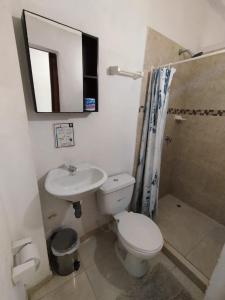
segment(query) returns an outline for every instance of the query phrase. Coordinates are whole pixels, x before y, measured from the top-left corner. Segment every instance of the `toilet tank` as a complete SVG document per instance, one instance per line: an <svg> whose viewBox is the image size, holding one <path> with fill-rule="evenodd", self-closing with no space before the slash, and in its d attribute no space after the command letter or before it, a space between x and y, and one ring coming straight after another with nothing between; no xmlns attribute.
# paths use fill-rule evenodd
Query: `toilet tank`
<svg viewBox="0 0 225 300"><path fill-rule="evenodd" d="M98 206L102 214L114 215L127 209L131 201L135 180L136 179L128 174L124 173L109 177L103 186L98 190L97 195L97 200Z"/></svg>

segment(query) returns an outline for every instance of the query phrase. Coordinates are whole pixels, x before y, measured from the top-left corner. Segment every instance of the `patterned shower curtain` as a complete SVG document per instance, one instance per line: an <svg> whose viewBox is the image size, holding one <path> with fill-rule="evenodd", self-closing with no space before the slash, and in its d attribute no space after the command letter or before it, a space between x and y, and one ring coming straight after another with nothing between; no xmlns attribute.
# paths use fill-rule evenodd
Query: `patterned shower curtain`
<svg viewBox="0 0 225 300"><path fill-rule="evenodd" d="M144 122L142 136L139 161L136 178L136 182L132 202L132 207L134 211L142 213L152 218L158 207L158 197L160 174L161 156L166 120L169 98L169 91L172 79L176 69L172 68L165 67L152 70L149 85L148 94L146 102Z"/></svg>

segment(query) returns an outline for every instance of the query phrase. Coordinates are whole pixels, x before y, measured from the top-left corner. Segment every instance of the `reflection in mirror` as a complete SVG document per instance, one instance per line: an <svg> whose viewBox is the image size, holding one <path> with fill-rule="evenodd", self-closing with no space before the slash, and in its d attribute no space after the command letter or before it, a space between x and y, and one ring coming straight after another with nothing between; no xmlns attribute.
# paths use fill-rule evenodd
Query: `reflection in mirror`
<svg viewBox="0 0 225 300"><path fill-rule="evenodd" d="M82 35L80 31L74 29L50 20L26 11L25 12L25 19L28 42L32 76L37 112L83 112L83 75L82 52Z"/></svg>
<svg viewBox="0 0 225 300"><path fill-rule="evenodd" d="M58 80L57 59L56 54L36 49L30 47L29 50L31 62L32 71L34 87L36 99L37 111L40 112L60 112L59 93Z"/></svg>

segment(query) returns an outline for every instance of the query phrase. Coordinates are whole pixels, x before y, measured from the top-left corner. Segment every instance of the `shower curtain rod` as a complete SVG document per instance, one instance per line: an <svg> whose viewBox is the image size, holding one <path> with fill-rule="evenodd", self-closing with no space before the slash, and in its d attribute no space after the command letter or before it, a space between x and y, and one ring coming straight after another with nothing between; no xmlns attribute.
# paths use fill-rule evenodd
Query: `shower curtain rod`
<svg viewBox="0 0 225 300"><path fill-rule="evenodd" d="M214 52L210 52L201 56L193 58L183 60L169 63L170 64L161 65L157 67L153 66L152 66L151 70L156 68L160 68L174 66L182 63L189 62L202 59L208 57L219 54L225 53L225 49L221 50L215 51Z"/></svg>

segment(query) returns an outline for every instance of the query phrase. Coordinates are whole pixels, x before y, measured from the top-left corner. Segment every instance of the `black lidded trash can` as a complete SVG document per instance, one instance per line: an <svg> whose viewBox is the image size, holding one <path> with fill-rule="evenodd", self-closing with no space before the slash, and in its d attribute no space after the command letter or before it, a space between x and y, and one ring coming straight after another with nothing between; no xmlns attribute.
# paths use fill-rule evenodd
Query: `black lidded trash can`
<svg viewBox="0 0 225 300"><path fill-rule="evenodd" d="M54 270L57 274L65 276L70 274L75 271L73 270L78 270L79 268L78 253L77 249L78 250L80 243L78 235L76 231L70 228L66 228L64 229L60 229L53 237L51 244L51 251L54 257Z"/></svg>

